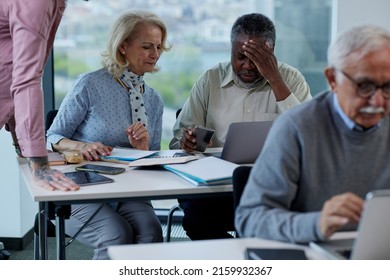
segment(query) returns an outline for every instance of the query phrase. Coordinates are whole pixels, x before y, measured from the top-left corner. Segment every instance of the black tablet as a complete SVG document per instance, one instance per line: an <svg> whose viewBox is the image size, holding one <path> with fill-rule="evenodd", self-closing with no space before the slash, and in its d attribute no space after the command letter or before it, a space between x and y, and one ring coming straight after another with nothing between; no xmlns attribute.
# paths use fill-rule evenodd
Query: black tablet
<svg viewBox="0 0 390 280"><path fill-rule="evenodd" d="M306 260L307 258L303 249L283 248L247 248L245 252L245 259L252 260Z"/></svg>
<svg viewBox="0 0 390 280"><path fill-rule="evenodd" d="M110 183L114 182L114 180L105 176L99 174L94 172L86 171L78 171L74 172L70 172L64 173L64 175L71 179L79 185L82 186L92 185L99 184Z"/></svg>

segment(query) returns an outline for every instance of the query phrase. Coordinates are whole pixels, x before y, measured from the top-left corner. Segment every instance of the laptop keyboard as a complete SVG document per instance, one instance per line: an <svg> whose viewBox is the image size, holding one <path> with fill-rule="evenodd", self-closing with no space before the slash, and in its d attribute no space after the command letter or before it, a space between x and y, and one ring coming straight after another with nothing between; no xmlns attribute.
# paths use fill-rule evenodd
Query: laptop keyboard
<svg viewBox="0 0 390 280"><path fill-rule="evenodd" d="M204 155L209 156L213 156L219 158L221 158L221 152L207 152L203 153Z"/></svg>

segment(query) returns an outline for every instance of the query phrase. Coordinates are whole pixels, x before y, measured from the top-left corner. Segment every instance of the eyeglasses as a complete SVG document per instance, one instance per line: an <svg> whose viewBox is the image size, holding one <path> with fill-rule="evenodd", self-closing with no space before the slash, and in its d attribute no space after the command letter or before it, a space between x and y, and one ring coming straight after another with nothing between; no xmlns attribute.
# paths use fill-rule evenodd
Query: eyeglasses
<svg viewBox="0 0 390 280"><path fill-rule="evenodd" d="M390 99L390 82L385 83L380 85L378 85L372 82L365 81L359 82L354 79L342 70L337 70L339 71L346 77L356 86L357 90L357 95L362 98L368 99L372 97L378 89L382 89L382 95L384 99Z"/></svg>

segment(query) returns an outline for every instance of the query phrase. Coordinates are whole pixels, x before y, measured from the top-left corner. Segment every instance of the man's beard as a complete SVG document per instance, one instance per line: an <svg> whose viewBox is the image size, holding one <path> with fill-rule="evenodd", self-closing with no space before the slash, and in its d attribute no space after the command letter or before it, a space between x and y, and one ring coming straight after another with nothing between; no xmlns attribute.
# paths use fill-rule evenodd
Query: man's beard
<svg viewBox="0 0 390 280"><path fill-rule="evenodd" d="M254 87L260 82L264 79L264 77L260 75L259 76L254 82L248 83L243 82L237 75L234 75L234 81L240 86L244 88L248 88L249 89Z"/></svg>

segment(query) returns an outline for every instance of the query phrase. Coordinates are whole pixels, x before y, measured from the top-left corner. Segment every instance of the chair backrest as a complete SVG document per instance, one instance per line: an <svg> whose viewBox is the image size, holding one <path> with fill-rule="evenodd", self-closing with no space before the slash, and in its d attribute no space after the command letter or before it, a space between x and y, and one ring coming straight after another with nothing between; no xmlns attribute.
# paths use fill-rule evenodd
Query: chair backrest
<svg viewBox="0 0 390 280"><path fill-rule="evenodd" d="M182 109L181 108L177 110L176 113L176 119L177 119Z"/></svg>
<svg viewBox="0 0 390 280"><path fill-rule="evenodd" d="M250 173L251 169L251 166L238 166L233 172L232 178L233 192L233 196L234 212L239 204L239 203ZM236 238L240 237L236 230Z"/></svg>
<svg viewBox="0 0 390 280"><path fill-rule="evenodd" d="M58 112L59 111L55 109L50 111L49 111L46 116L45 127L46 131L48 130L53 122L53 121L56 116Z"/></svg>
<svg viewBox="0 0 390 280"><path fill-rule="evenodd" d="M241 196L244 190L244 188L246 184L252 167L250 166L238 166L234 171L232 177L233 191L233 195L234 209L236 209L240 201Z"/></svg>

